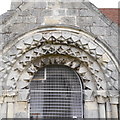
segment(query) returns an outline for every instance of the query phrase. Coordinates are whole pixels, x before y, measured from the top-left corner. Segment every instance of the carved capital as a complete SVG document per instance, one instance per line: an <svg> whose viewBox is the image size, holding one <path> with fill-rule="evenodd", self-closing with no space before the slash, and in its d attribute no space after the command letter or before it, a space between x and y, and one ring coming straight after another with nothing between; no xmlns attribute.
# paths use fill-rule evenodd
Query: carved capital
<svg viewBox="0 0 120 120"><path fill-rule="evenodd" d="M2 95L5 97L12 97L17 95L17 90L3 90Z"/></svg>
<svg viewBox="0 0 120 120"><path fill-rule="evenodd" d="M96 91L95 97L96 97L98 103L102 103L101 104L106 102L107 94L108 93L104 90L98 90L100 91Z"/></svg>
<svg viewBox="0 0 120 120"><path fill-rule="evenodd" d="M84 100L87 101L94 101L95 97L94 99L94 91L92 90L84 90Z"/></svg>
<svg viewBox="0 0 120 120"><path fill-rule="evenodd" d="M114 91L110 90L109 93L110 103L113 104L118 104L119 102L118 103L119 95L119 91Z"/></svg>

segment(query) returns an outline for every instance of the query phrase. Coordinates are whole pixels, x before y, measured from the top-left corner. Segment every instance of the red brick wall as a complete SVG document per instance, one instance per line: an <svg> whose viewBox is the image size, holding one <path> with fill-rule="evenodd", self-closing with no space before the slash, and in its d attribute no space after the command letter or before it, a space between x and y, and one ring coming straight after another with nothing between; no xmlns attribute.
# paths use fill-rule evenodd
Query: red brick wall
<svg viewBox="0 0 120 120"><path fill-rule="evenodd" d="M111 20L119 25L120 25L120 19L119 21L120 17L120 9L116 8L99 8L100 11L106 16L111 19Z"/></svg>

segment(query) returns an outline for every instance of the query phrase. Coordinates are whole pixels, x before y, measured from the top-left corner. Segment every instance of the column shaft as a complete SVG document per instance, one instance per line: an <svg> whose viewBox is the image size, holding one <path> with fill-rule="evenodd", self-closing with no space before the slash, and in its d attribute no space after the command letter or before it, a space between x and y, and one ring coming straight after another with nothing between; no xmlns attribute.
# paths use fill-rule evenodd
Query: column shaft
<svg viewBox="0 0 120 120"><path fill-rule="evenodd" d="M111 107L109 102L106 102L106 112L107 118L111 118Z"/></svg>
<svg viewBox="0 0 120 120"><path fill-rule="evenodd" d="M105 104L103 103L99 103L99 117L102 118L106 118L106 117Z"/></svg>
<svg viewBox="0 0 120 120"><path fill-rule="evenodd" d="M7 118L13 118L13 111L14 113L13 108L13 103L8 103L8 107L7 114Z"/></svg>
<svg viewBox="0 0 120 120"><path fill-rule="evenodd" d="M111 104L112 112L112 118L118 118L118 109L117 104Z"/></svg>

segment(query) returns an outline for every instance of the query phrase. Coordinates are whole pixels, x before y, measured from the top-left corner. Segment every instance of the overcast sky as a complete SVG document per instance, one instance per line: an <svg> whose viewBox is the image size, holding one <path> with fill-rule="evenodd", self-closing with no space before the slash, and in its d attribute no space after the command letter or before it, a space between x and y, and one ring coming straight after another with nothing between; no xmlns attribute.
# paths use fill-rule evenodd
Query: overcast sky
<svg viewBox="0 0 120 120"><path fill-rule="evenodd" d="M99 8L118 8L118 3L120 0L88 0L91 2L96 6ZM10 6L11 0L0 0L0 14L2 14L6 12L6 11L10 9Z"/></svg>

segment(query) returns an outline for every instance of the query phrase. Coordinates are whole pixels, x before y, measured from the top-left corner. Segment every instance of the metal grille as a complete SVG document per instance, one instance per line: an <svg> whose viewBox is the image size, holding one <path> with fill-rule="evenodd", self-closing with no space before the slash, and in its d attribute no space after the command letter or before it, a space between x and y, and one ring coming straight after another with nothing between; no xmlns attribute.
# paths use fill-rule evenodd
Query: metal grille
<svg viewBox="0 0 120 120"><path fill-rule="evenodd" d="M82 88L81 82L79 76L72 70L69 67L60 65L50 65L40 69L35 75L30 85L30 117L33 118L42 118L42 120L47 118L82 118L83 115Z"/></svg>

